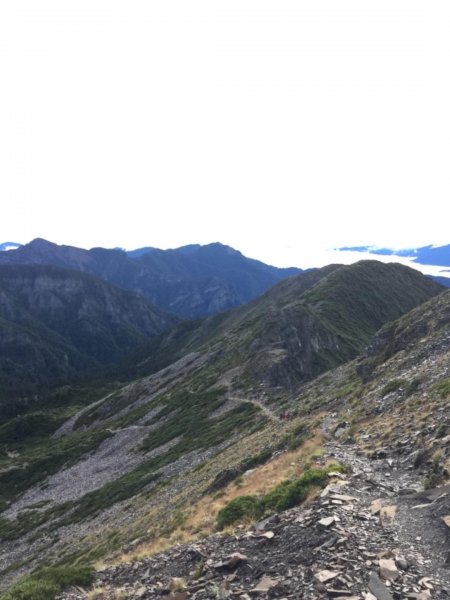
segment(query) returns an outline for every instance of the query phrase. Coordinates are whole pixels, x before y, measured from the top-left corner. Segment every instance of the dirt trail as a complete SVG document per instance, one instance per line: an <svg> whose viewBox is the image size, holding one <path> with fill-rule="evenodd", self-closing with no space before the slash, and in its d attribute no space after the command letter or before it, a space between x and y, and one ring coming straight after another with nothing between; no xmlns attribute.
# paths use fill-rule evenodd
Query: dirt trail
<svg viewBox="0 0 450 600"><path fill-rule="evenodd" d="M240 402L247 402L252 404L256 406L272 421L278 423L282 421L279 415L278 415L264 404L263 402L254 398L232 396L228 396L229 400Z"/></svg>
<svg viewBox="0 0 450 600"><path fill-rule="evenodd" d="M449 550L448 535L443 523L431 508L414 509L419 482L413 472L404 471L392 460L371 460L362 455L357 446L342 444L333 440L327 444L324 460L334 459L349 467L349 473L332 481L316 501L269 517L247 530L240 528L233 535L217 534L190 544L176 546L164 553L114 567L98 573L96 585L104 589L103 599L112 600L120 593L131 599L189 598L193 600L271 598L301 600L323 600L333 598L357 600L446 600L450 594L450 571L445 566L445 552ZM382 506L396 506L395 515L390 520L373 511L373 502L379 500ZM85 600L88 593L75 590L61 595L64 600ZM170 587L174 577L183 588L181 595L171 594Z"/></svg>

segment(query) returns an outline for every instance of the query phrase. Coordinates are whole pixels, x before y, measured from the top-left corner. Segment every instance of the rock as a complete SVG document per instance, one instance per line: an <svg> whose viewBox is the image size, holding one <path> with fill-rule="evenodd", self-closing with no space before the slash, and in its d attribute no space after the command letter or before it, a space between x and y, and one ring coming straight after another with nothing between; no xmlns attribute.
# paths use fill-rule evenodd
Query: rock
<svg viewBox="0 0 450 600"><path fill-rule="evenodd" d="M426 449L424 450L417 451L417 453L415 456L413 464L414 468L416 469L423 465L428 459L430 455L430 450Z"/></svg>
<svg viewBox="0 0 450 600"><path fill-rule="evenodd" d="M376 460L383 459L387 458L388 455L386 451L387 450L381 449L377 450L375 450L370 456L371 459Z"/></svg>
<svg viewBox="0 0 450 600"><path fill-rule="evenodd" d="M246 556L238 552L231 555L225 560L213 565L214 570L231 570L235 568L242 562L247 560L247 556Z"/></svg>
<svg viewBox="0 0 450 600"><path fill-rule="evenodd" d="M268 576L264 575L260 580L256 586L249 592L253 594L267 593L271 589L278 585L278 581Z"/></svg>
<svg viewBox="0 0 450 600"><path fill-rule="evenodd" d="M381 580L376 573L372 572L370 575L369 584L369 589L371 593L375 596L377 600L393 600L393 596L388 589Z"/></svg>
<svg viewBox="0 0 450 600"><path fill-rule="evenodd" d="M408 599L413 600L428 600L431 598L431 594L429 590L424 590L426 591L409 593L407 596Z"/></svg>
<svg viewBox="0 0 450 600"><path fill-rule="evenodd" d="M395 559L395 563L397 567L405 571L408 569L408 562L405 558L401 557L396 557Z"/></svg>
<svg viewBox="0 0 450 600"><path fill-rule="evenodd" d="M399 572L396 567L394 559L379 559L379 571L380 575L383 579L391 581L395 581L400 576Z"/></svg>
<svg viewBox="0 0 450 600"><path fill-rule="evenodd" d="M336 517L332 516L328 517L326 517L319 520L319 525L325 529L329 527L338 520Z"/></svg>
<svg viewBox="0 0 450 600"><path fill-rule="evenodd" d="M396 514L397 508L394 504L390 506L386 506L381 508L380 514L380 518L382 526L385 527L389 527L392 523L394 519Z"/></svg>
<svg viewBox="0 0 450 600"><path fill-rule="evenodd" d="M357 498L349 495L339 494L334 493L329 496L331 500L336 500L344 502L350 502L357 501Z"/></svg>
<svg viewBox="0 0 450 600"><path fill-rule="evenodd" d="M446 516L443 516L442 519L445 524L449 529L450 527L450 515Z"/></svg>
<svg viewBox="0 0 450 600"><path fill-rule="evenodd" d="M381 499L377 499L373 501L370 506L370 512L374 515L378 514L381 511L382 505Z"/></svg>
<svg viewBox="0 0 450 600"><path fill-rule="evenodd" d="M268 532L264 532L256 534L256 537L264 538L269 539L273 539L275 535L274 532L270 531L266 531Z"/></svg>
<svg viewBox="0 0 450 600"><path fill-rule="evenodd" d="M423 577L418 582L421 587L429 590L433 590L434 589L430 578L428 577Z"/></svg>
<svg viewBox="0 0 450 600"><path fill-rule="evenodd" d="M328 475L329 478L337 478L343 480L347 479L346 478L345 475L339 472L329 472Z"/></svg>
<svg viewBox="0 0 450 600"><path fill-rule="evenodd" d="M332 571L325 569L314 574L314 578L319 582L321 583L325 583L338 576L339 574L338 572Z"/></svg>

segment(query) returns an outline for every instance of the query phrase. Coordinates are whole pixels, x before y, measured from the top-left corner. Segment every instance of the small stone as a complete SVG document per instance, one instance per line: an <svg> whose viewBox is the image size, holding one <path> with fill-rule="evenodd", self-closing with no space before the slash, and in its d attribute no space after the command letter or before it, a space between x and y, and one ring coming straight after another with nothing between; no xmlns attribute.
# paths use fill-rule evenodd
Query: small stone
<svg viewBox="0 0 450 600"><path fill-rule="evenodd" d="M269 539L273 539L275 535L274 532L270 531L266 531L268 532L265 532L257 534L257 538L258 537Z"/></svg>
<svg viewBox="0 0 450 600"><path fill-rule="evenodd" d="M271 589L278 585L278 581L268 576L264 575L255 587L251 591L252 594L267 593Z"/></svg>
<svg viewBox="0 0 450 600"><path fill-rule="evenodd" d="M390 526L395 518L397 507L394 505L390 506L381 507L380 516L381 523L383 527L387 527Z"/></svg>
<svg viewBox="0 0 450 600"><path fill-rule="evenodd" d="M443 516L442 519L446 526L450 528L450 515L446 516Z"/></svg>
<svg viewBox="0 0 450 600"><path fill-rule="evenodd" d="M339 574L338 572L332 571L325 569L314 574L314 578L320 583L325 583L338 576Z"/></svg>
<svg viewBox="0 0 450 600"><path fill-rule="evenodd" d="M399 576L399 572L397 568L393 559L379 559L379 569L380 575L383 579L391 581L395 581Z"/></svg>
<svg viewBox="0 0 450 600"><path fill-rule="evenodd" d="M370 575L369 584L369 589L371 593L375 596L377 600L393 600L393 596L388 589L381 580L376 573L372 572Z"/></svg>
<svg viewBox="0 0 450 600"><path fill-rule="evenodd" d="M326 517L319 520L319 525L325 528L327 528L331 526L331 525L337 521L336 517L332 516L330 517Z"/></svg>
<svg viewBox="0 0 450 600"><path fill-rule="evenodd" d="M357 501L357 498L354 497L349 495L335 493L330 495L330 499L334 500L338 500L344 502L350 502Z"/></svg>
<svg viewBox="0 0 450 600"><path fill-rule="evenodd" d="M227 569L231 569L235 568L239 564L247 560L247 556L246 556L238 552L231 555L225 560L220 562L213 565L214 569L219 570Z"/></svg>
<svg viewBox="0 0 450 600"><path fill-rule="evenodd" d="M341 474L343 473L335 472L329 472L328 475L329 478L336 478L344 480L346 479L345 475Z"/></svg>
<svg viewBox="0 0 450 600"><path fill-rule="evenodd" d="M377 499L373 501L370 506L370 512L374 515L378 514L381 510L382 506L382 503L380 499Z"/></svg>
<svg viewBox="0 0 450 600"><path fill-rule="evenodd" d="M396 557L395 560L396 566L401 569L405 571L408 569L408 562L405 558L401 557Z"/></svg>
<svg viewBox="0 0 450 600"><path fill-rule="evenodd" d="M434 589L430 578L426 577L422 577L418 582L421 587L429 590L433 590Z"/></svg>

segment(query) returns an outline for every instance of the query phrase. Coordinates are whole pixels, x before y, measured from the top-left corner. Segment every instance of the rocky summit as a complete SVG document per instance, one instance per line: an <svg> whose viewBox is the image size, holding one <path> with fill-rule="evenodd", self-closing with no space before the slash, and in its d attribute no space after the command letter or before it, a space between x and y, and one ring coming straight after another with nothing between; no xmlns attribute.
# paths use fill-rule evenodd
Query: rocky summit
<svg viewBox="0 0 450 600"><path fill-rule="evenodd" d="M199 320L175 321L93 378L76 380L16 398L6 396L0 405L0 600L217 599L280 598L385 600L442 599L450 597L450 293L421 274L402 266L363 261L352 266L332 265L287 279L244 306ZM45 316L49 324L60 294L52 292ZM39 303L26 305L28 314L38 314Z"/></svg>

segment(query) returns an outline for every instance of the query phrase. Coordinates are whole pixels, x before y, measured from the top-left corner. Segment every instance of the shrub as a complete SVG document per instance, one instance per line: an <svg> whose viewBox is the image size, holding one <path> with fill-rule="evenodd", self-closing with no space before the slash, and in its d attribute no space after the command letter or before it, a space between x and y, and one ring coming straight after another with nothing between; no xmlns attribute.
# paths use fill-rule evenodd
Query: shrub
<svg viewBox="0 0 450 600"><path fill-rule="evenodd" d="M217 525L218 529L222 529L227 526L248 517L255 519L262 516L262 507L258 498L253 495L247 495L245 496L240 496L232 500L218 512L217 519Z"/></svg>
<svg viewBox="0 0 450 600"><path fill-rule="evenodd" d="M77 566L75 567L49 567L41 568L33 573L23 578L8 591L0 596L0 600L51 600L60 592L69 585L79 585L86 586L92 584L94 571L90 566Z"/></svg>
<svg viewBox="0 0 450 600"><path fill-rule="evenodd" d="M285 481L263 496L259 497L253 495L240 496L232 500L223 508L218 512L217 521L218 530L222 528L247 518L252 519L256 519L262 517L266 511L274 511L279 512L293 507L304 501L312 488L324 485L330 472L343 470L340 465L334 463L323 469L319 468L307 469L299 479Z"/></svg>
<svg viewBox="0 0 450 600"><path fill-rule="evenodd" d="M435 391L444 399L450 396L450 378L445 378L447 379L443 379L434 385L432 389Z"/></svg>

